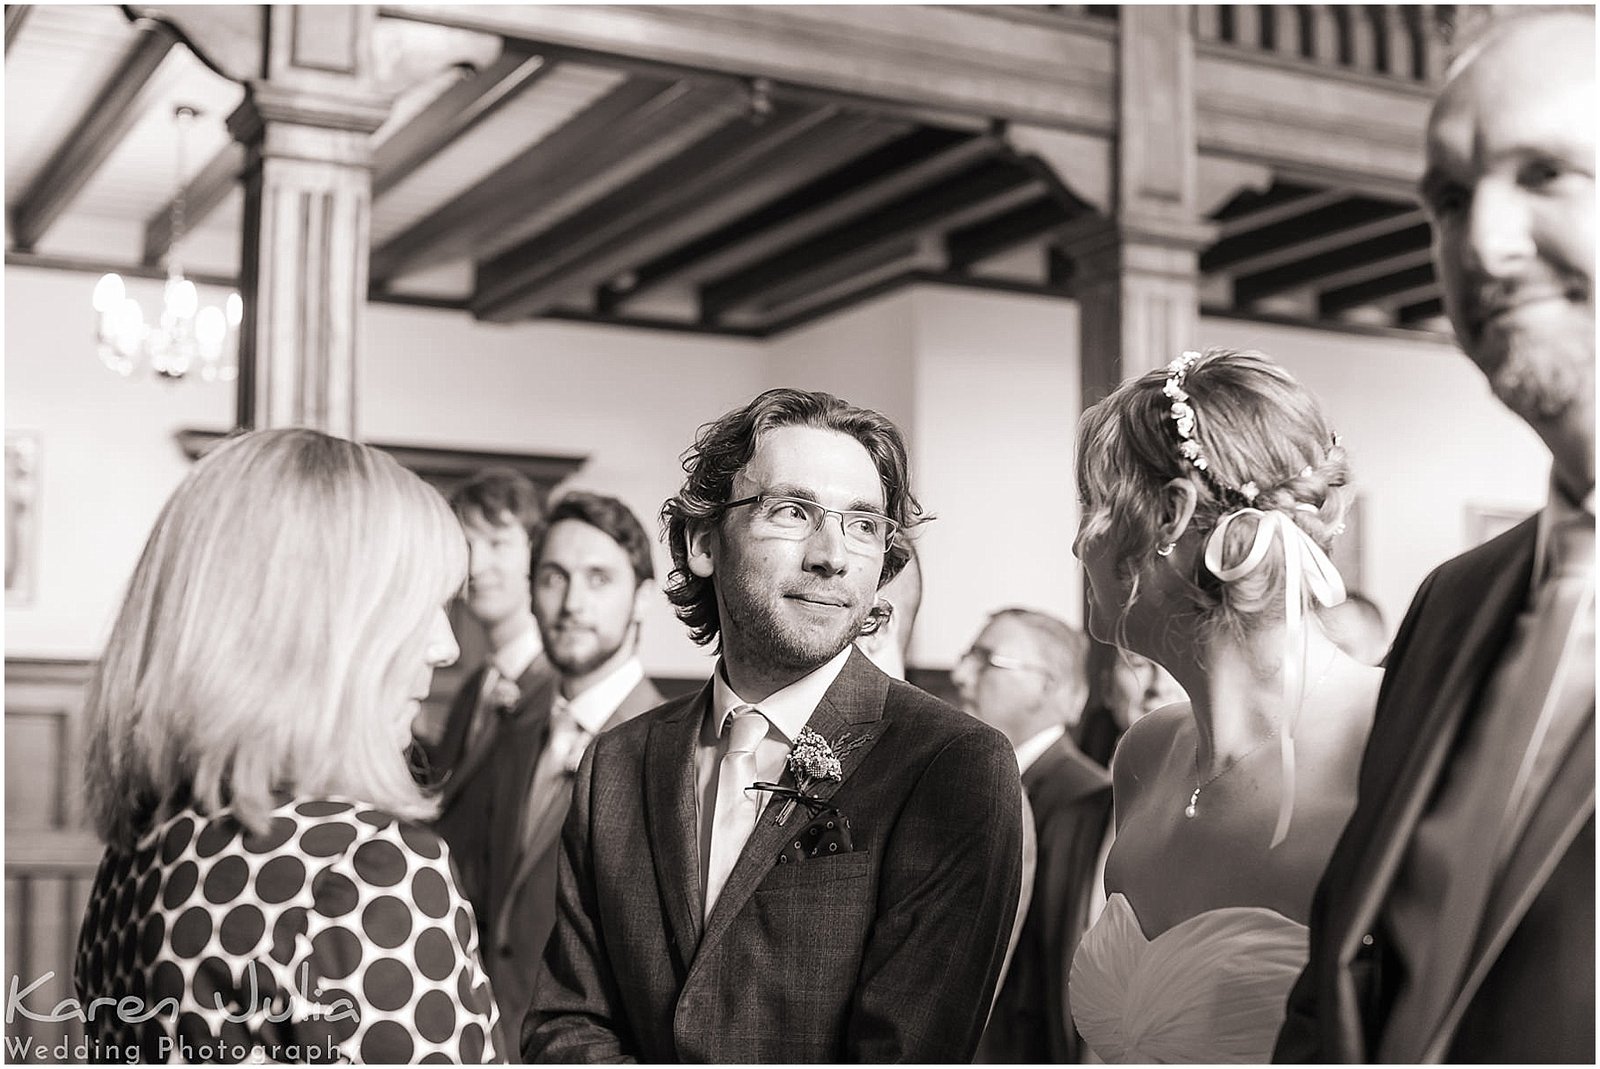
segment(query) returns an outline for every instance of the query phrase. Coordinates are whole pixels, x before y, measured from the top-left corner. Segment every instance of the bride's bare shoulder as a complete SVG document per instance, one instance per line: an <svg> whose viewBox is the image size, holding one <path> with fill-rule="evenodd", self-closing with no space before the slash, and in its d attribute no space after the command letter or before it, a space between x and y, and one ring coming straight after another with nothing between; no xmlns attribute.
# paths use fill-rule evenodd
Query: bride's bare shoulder
<svg viewBox="0 0 1600 1069"><path fill-rule="evenodd" d="M1166 761L1174 745L1184 732L1193 730L1189 703L1185 701L1169 704L1153 711L1132 724L1120 739L1111 763L1114 790L1135 790L1139 782L1153 776Z"/></svg>

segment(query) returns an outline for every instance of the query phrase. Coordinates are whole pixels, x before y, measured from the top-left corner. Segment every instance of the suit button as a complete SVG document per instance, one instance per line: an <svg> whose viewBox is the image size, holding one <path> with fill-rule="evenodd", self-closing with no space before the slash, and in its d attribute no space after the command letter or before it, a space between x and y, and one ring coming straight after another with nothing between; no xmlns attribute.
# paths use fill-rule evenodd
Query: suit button
<svg viewBox="0 0 1600 1069"><path fill-rule="evenodd" d="M501 944L498 949L500 956L507 959L511 958L513 954L513 949L511 945L507 944Z"/></svg>
<svg viewBox="0 0 1600 1069"><path fill-rule="evenodd" d="M1371 934L1363 934L1361 941L1363 945L1369 947L1374 944L1374 940Z"/></svg>

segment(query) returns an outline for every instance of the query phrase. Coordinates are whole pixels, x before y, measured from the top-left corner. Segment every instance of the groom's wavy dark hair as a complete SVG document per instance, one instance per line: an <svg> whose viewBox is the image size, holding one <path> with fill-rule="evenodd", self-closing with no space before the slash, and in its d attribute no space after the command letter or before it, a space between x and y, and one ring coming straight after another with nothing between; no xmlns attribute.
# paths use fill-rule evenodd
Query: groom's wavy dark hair
<svg viewBox="0 0 1600 1069"><path fill-rule="evenodd" d="M673 565L665 586L666 596L698 645L707 645L717 638L720 630L714 580L694 575L688 564L688 537L694 525L721 523L735 475L748 463L766 431L785 426L807 426L844 433L858 441L869 454L879 474L885 501L885 514L901 527L886 551L878 582L879 588L903 569L910 555L903 533L928 519L911 491L909 464L904 438L893 422L874 410L853 406L827 393L776 387L699 429L694 443L681 460L687 477L679 493L663 505L660 517ZM874 631L888 614L881 603L872 610L865 632Z"/></svg>

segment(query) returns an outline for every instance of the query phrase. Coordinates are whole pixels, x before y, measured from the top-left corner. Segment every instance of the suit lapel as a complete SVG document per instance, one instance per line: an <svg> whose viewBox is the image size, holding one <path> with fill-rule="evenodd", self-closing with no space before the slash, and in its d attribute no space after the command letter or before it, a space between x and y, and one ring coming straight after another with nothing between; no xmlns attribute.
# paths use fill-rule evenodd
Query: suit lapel
<svg viewBox="0 0 1600 1069"><path fill-rule="evenodd" d="M1391 732L1378 743L1388 751L1377 756L1397 762L1397 771L1381 781L1390 784L1385 801L1360 839L1367 847L1345 869L1353 875L1343 917L1333 918L1329 930L1338 933L1336 1016L1346 1056L1360 1060L1365 1051L1365 1031L1350 968L1376 921L1418 823L1455 746L1461 721L1481 695L1511 626L1527 598L1535 527L1529 520L1523 536L1508 542L1506 553L1467 575L1454 578L1459 587L1434 593L1449 607L1423 614L1425 623L1403 651L1403 661L1380 695L1379 710ZM1466 590L1466 584L1487 575L1486 590ZM1434 681L1426 667L1442 663L1448 666ZM1375 759L1370 745L1363 764ZM1407 707L1420 710L1413 717Z"/></svg>
<svg viewBox="0 0 1600 1069"><path fill-rule="evenodd" d="M711 699L712 688L709 680L698 694L652 724L646 746L644 777L646 825L652 849L660 894L666 910L671 940L685 973L699 941L700 919L703 912L703 890L700 884L696 787L696 748L699 732Z"/></svg>
<svg viewBox="0 0 1600 1069"><path fill-rule="evenodd" d="M889 680L858 651L852 652L839 676L819 704L806 726L822 735L837 751L848 733L849 741L871 736L842 758L840 780L823 780L810 786L805 793L825 800L832 797L876 745L883 732L871 726L881 722ZM713 944L737 915L767 872L775 865L786 836L806 822L804 806L796 805L783 824L776 822L785 800L774 796L764 808L740 854L708 919L700 948ZM793 773L787 767L779 782L787 787L796 785Z"/></svg>
<svg viewBox="0 0 1600 1069"><path fill-rule="evenodd" d="M1498 956L1573 840L1595 812L1595 727L1592 709L1571 744L1508 860L1496 880L1470 959L1471 967L1433 1042L1447 1047L1463 1014ZM1435 1060L1443 1060L1443 1050Z"/></svg>
<svg viewBox="0 0 1600 1069"><path fill-rule="evenodd" d="M518 857L518 863L503 900L501 921L497 931L503 931L505 925L509 923L522 887L545 854L558 843L570 802L569 794L551 807L545 818L531 832ZM603 732L659 704L662 696L646 678L633 688L601 728ZM552 702L556 682L552 680Z"/></svg>

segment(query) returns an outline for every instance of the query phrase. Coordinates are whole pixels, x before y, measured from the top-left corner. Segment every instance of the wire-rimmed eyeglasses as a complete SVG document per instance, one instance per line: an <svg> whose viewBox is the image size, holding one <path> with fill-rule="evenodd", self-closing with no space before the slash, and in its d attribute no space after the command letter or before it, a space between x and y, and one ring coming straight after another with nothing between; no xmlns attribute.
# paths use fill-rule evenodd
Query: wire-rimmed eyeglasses
<svg viewBox="0 0 1600 1069"><path fill-rule="evenodd" d="M972 646L957 661L957 668L969 668L976 671L988 668L1012 671L1033 671L1050 678L1054 674L1046 667L996 653L983 646Z"/></svg>
<svg viewBox="0 0 1600 1069"><path fill-rule="evenodd" d="M812 500L778 495L760 494L726 503L723 510L753 505L752 528L756 535L791 540L804 540L819 531L827 516L838 516L847 546L859 552L885 552L892 541L899 525L892 519L871 511L829 509Z"/></svg>

